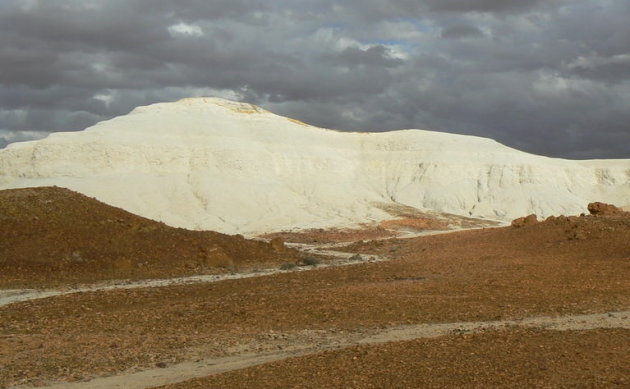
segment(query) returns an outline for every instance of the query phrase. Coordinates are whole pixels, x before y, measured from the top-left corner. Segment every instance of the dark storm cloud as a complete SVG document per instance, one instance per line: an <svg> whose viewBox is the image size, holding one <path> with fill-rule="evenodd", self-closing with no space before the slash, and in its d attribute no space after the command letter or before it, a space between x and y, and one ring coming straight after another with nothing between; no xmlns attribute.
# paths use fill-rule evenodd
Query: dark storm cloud
<svg viewBox="0 0 630 389"><path fill-rule="evenodd" d="M477 28L473 26L467 25L459 25L450 27L442 30L441 36L444 38L454 39L479 37L483 36L483 32Z"/></svg>
<svg viewBox="0 0 630 389"><path fill-rule="evenodd" d="M392 0L385 2L378 0L352 0L338 3L329 11L334 12L345 11L347 19L363 19L370 22L379 21L385 18L415 18L432 17L436 14L445 13L452 15L471 13L494 14L517 14L530 11L534 9L545 9L556 6L569 0L532 0L528 1L518 0L426 0L422 1L414 0Z"/></svg>
<svg viewBox="0 0 630 389"><path fill-rule="evenodd" d="M397 0L386 2L371 0L339 2L307 0L289 1L223 0L219 1L119 0L11 0L0 2L0 147L11 142L41 137L49 131L79 130L96 122L129 112L135 106L199 95L215 95L252 102L312 124L341 129L380 131L403 128L422 128L492 137L506 144L532 152L564 157L630 157L630 46L630 2L583 0L510 1L490 0Z"/></svg>
<svg viewBox="0 0 630 389"><path fill-rule="evenodd" d="M436 11L467 12L497 12L516 11L534 8L542 3L551 3L554 1L544 0L530 0L526 1L518 0L427 0L426 2L431 10Z"/></svg>

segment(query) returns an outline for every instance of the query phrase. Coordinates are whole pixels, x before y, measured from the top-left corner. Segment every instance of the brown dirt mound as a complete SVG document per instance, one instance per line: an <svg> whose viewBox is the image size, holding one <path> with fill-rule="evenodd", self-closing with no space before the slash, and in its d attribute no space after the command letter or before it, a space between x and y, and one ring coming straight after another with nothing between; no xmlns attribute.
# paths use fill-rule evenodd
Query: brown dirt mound
<svg viewBox="0 0 630 389"><path fill-rule="evenodd" d="M210 274L272 266L295 259L296 253L277 241L272 245L264 242L247 240L239 235L233 236L207 231L192 231L170 227L162 223L143 218L66 189L55 187L42 187L0 191L0 287L37 287L89 282L112 279L132 279L155 278L200 274Z"/></svg>
<svg viewBox="0 0 630 389"><path fill-rule="evenodd" d="M611 214L572 216L551 216L541 222L533 215L515 219L511 228L491 228L475 231L465 231L460 234L449 234L419 239L393 239L385 241L371 241L349 245L341 250L369 254L378 254L399 257L406 255L419 255L428 247L418 242L439 241L458 241L458 245L464 245L470 249L489 245L497 248L506 253L524 250L528 253L543 254L552 250L561 252L565 255L580 257L587 253L592 256L604 255L605 252L613 252L617 255L630 259L630 247L627 242L630 242L630 213L623 212ZM484 236L484 242L476 242L463 237L476 235ZM580 245L570 245L568 241L583 241ZM498 240L493 242L491 236Z"/></svg>
<svg viewBox="0 0 630 389"><path fill-rule="evenodd" d="M605 244L606 240L610 239L615 236L620 232L624 232L629 240L630 238L627 233L630 229L630 213L622 213L604 214L589 216L568 216L560 216L556 217L552 216L546 219L539 227L542 232L546 231L563 234L567 240L594 240L599 244ZM630 256L630 251L627 252Z"/></svg>

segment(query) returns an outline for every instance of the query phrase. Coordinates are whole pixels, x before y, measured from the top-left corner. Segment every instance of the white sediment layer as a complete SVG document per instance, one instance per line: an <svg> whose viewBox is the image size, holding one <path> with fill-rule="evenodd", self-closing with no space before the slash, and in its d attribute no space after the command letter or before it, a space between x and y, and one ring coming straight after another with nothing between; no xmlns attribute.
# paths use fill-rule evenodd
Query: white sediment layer
<svg viewBox="0 0 630 389"><path fill-rule="evenodd" d="M485 138L419 130L405 130L381 133L348 133L313 127L266 111L251 105L214 98L194 98L136 108L130 114L102 122L81 132L55 133L43 140L11 144L0 152L0 189L52 185L70 188L131 212L175 226L249 235L285 229L345 226L391 218L379 205L390 203L404 204L415 208L506 221L532 212L542 216L585 213L588 202L603 201L622 206L630 205L630 159L577 161L549 158L521 152Z"/></svg>

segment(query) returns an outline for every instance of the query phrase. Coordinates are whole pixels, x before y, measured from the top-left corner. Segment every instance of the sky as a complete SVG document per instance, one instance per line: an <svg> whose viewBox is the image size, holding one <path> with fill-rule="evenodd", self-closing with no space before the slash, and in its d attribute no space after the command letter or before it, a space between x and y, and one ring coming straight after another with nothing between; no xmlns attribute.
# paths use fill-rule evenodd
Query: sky
<svg viewBox="0 0 630 389"><path fill-rule="evenodd" d="M0 148L11 142L41 138L54 131L78 131L106 119L126 114L137 106L195 96L216 96L257 104L273 112L319 126L350 131L382 131L416 128L489 137L514 148L542 155L577 159L630 157L630 0L351 0L345 1L295 0L1 0L0 5Z"/></svg>

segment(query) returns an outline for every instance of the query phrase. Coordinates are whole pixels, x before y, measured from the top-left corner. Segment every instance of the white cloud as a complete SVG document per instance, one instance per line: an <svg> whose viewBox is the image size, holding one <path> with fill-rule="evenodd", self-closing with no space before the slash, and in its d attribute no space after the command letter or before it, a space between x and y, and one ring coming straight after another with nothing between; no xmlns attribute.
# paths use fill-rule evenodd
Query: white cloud
<svg viewBox="0 0 630 389"><path fill-rule="evenodd" d="M109 107L113 99L113 96L110 94L98 94L93 96L93 98L96 100L101 101L108 107Z"/></svg>
<svg viewBox="0 0 630 389"><path fill-rule="evenodd" d="M376 35L379 35L382 39L412 41L417 41L436 34L432 31L428 32L420 30L416 24L406 21L395 21L387 20L379 23L376 27Z"/></svg>
<svg viewBox="0 0 630 389"><path fill-rule="evenodd" d="M204 33L200 26L192 24L188 24L181 22L177 24L168 27L169 33L173 36L179 35L183 35L195 37L200 37L204 35Z"/></svg>
<svg viewBox="0 0 630 389"><path fill-rule="evenodd" d="M342 51L349 48L356 48L365 49L369 48L369 45L364 45L356 40L343 35L341 29L326 27L317 30L313 35L315 41L338 51Z"/></svg>

